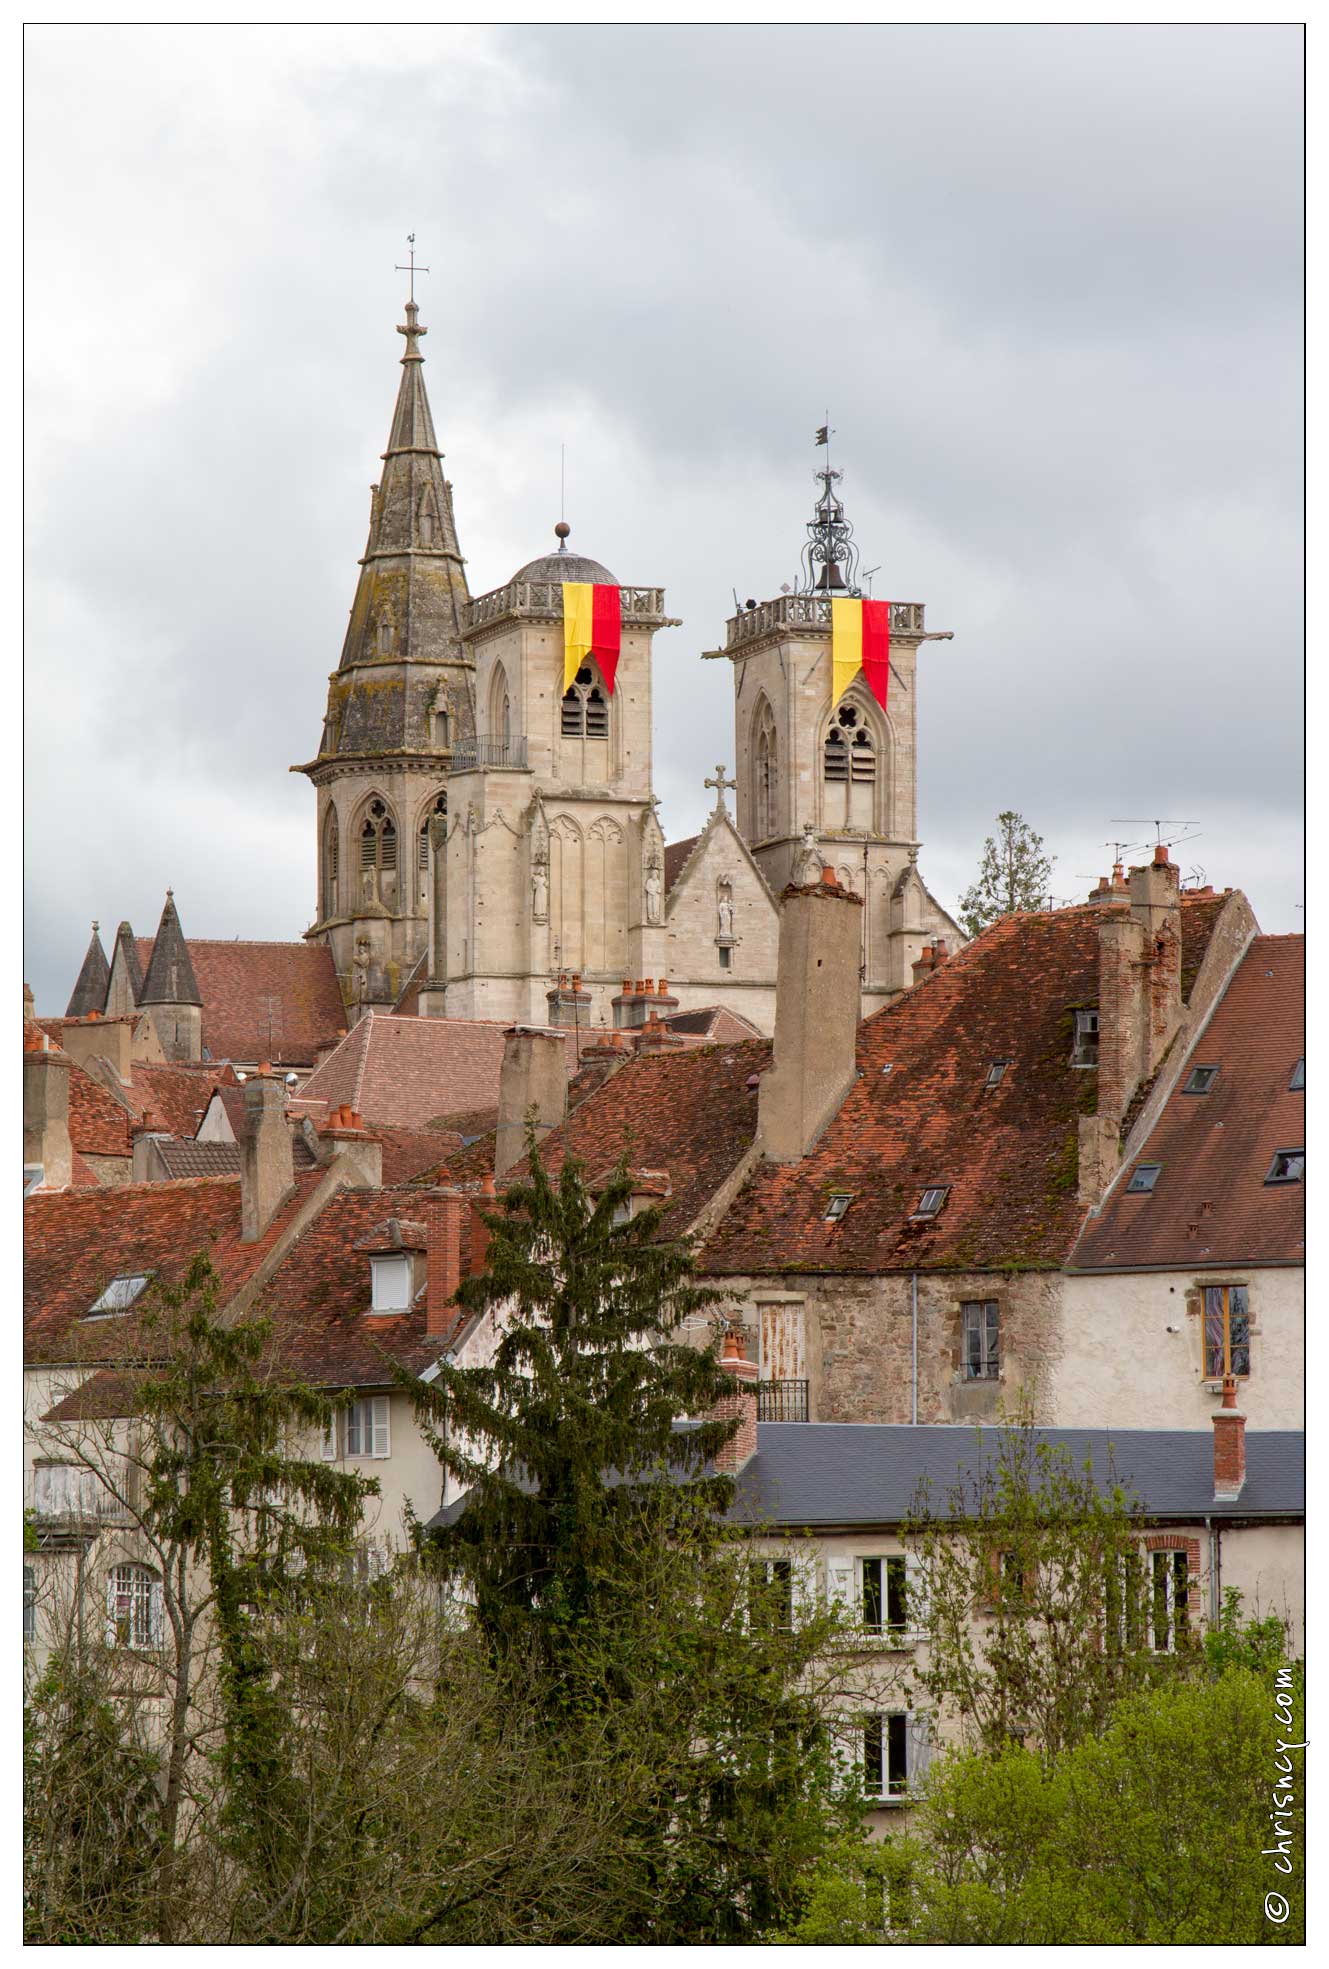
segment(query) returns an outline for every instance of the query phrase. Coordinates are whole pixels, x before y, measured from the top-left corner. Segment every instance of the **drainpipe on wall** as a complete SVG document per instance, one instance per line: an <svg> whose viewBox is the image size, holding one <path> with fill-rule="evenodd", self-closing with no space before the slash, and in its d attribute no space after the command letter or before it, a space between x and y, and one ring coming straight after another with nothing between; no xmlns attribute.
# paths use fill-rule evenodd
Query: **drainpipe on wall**
<svg viewBox="0 0 1329 1969"><path fill-rule="evenodd" d="M918 1417L918 1280L916 1271L911 1274L911 1422L917 1425Z"/></svg>
<svg viewBox="0 0 1329 1969"><path fill-rule="evenodd" d="M1221 1532L1211 1518L1206 1517L1205 1524L1208 1535L1210 1588L1210 1625L1217 1627L1221 1610Z"/></svg>

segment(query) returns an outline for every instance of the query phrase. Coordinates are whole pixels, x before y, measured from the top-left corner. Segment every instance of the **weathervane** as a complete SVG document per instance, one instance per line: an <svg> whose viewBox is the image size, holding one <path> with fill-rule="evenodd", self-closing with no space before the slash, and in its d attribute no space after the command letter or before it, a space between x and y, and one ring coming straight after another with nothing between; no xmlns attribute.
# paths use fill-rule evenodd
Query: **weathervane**
<svg viewBox="0 0 1329 1969"><path fill-rule="evenodd" d="M417 270L414 255L415 235L412 231L408 236L408 245L410 249L408 266L396 265L394 270L401 271L408 271L410 278L409 303L414 304L414 275ZM429 267L421 266L418 270L422 272L430 272Z"/></svg>
<svg viewBox="0 0 1329 1969"><path fill-rule="evenodd" d="M834 489L842 479L843 473L831 467L829 441L833 433L828 421L816 430L814 443L827 449L827 464L813 475L823 488L814 510L814 519L806 525L808 537L802 555L804 580L799 591L804 593L839 593L855 596L862 592L856 583L859 551L853 540L852 526L845 517L843 503Z"/></svg>

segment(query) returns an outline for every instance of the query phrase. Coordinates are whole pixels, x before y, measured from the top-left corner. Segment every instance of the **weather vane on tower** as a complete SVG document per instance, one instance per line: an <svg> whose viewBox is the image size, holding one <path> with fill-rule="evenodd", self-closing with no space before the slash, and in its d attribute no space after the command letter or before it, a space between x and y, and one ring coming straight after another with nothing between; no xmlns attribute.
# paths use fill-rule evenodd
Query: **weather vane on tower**
<svg viewBox="0 0 1329 1969"><path fill-rule="evenodd" d="M407 236L409 249L409 264L405 266L397 264L394 270L401 271L408 271L410 277L409 298L409 304L414 305L414 276L416 271L427 272L431 270L426 266L422 266L417 269L414 256L415 234L413 232Z"/></svg>

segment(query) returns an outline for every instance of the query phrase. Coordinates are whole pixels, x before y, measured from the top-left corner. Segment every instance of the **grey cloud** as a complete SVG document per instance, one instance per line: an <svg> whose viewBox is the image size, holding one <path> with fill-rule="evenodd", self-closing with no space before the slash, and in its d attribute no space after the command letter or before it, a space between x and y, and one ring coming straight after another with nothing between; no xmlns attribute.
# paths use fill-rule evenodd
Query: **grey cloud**
<svg viewBox="0 0 1329 1969"><path fill-rule="evenodd" d="M37 34L30 57L29 232L38 241L29 291L29 972L42 1007L63 1004L93 915L152 928L168 880L195 934L299 935L313 904L312 797L286 766L310 755L340 644L395 385L403 235L414 227L423 250L427 373L475 591L497 584L550 537L564 440L576 541L627 579L663 581L686 626L658 640L655 773L671 832L690 831L709 804L699 781L733 745L729 666L695 660L720 640L733 599L793 580L812 488L812 430L830 407L850 511L879 592L921 599L957 640L927 650L920 682L920 822L931 886L948 899L964 882L998 807L1021 806L1074 874L1122 811L1202 819L1211 879L1246 886L1266 927L1300 927L1300 41L1292 29L67 30Z"/></svg>

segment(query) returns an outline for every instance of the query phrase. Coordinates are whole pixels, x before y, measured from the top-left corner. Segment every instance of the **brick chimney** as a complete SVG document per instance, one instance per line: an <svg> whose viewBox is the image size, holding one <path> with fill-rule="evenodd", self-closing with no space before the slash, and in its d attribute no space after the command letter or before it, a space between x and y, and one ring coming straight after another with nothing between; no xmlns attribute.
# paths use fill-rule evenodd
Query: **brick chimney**
<svg viewBox="0 0 1329 1969"><path fill-rule="evenodd" d="M68 1187L72 1179L72 1145L68 1127L70 1062L63 1052L52 1046L48 1036L35 1022L25 1026L23 1064L23 1164L43 1167L43 1186L48 1189Z"/></svg>
<svg viewBox="0 0 1329 1969"><path fill-rule="evenodd" d="M759 1132L764 1154L775 1162L801 1159L836 1110L854 1079L856 1038L861 1002L860 974L862 921L860 898L839 886L829 868L817 884L786 887L782 897L777 975L773 1066L761 1078L759 1094Z"/></svg>
<svg viewBox="0 0 1329 1969"><path fill-rule="evenodd" d="M495 1175L501 1177L526 1154L527 1119L534 1110L535 1133L538 1142L563 1120L567 1105L567 1046L560 1030L516 1025L505 1032L499 1088L499 1106L495 1153Z"/></svg>
<svg viewBox="0 0 1329 1969"><path fill-rule="evenodd" d="M245 1084L241 1142L241 1242L255 1242L263 1236L294 1183L292 1137L286 1110L286 1091L283 1081L266 1064Z"/></svg>
<svg viewBox="0 0 1329 1969"><path fill-rule="evenodd" d="M1223 1382L1221 1406L1213 1415L1214 1439L1214 1502L1232 1502L1239 1497L1244 1486L1246 1473L1245 1436L1246 1417L1236 1407L1236 1380L1228 1375Z"/></svg>
<svg viewBox="0 0 1329 1969"><path fill-rule="evenodd" d="M759 1367L745 1357L742 1332L732 1326L726 1330L719 1366L732 1377L733 1392L722 1397L714 1408L715 1419L727 1420L735 1416L739 1417L739 1426L733 1437L717 1454L714 1460L715 1471L724 1474L738 1474L757 1450L758 1439L756 1383L759 1377Z"/></svg>

